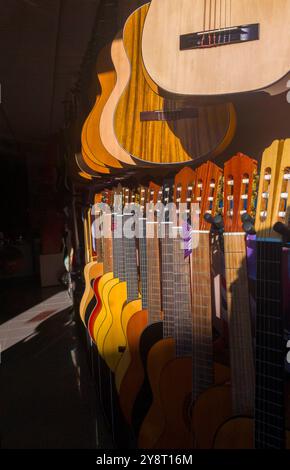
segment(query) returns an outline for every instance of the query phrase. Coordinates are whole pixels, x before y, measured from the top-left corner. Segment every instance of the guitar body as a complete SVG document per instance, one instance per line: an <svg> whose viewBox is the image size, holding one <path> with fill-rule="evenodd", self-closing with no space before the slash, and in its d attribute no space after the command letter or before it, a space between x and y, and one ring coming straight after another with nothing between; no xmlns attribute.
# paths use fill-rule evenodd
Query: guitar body
<svg viewBox="0 0 290 470"><path fill-rule="evenodd" d="M217 432L215 437L214 444L214 449L254 449L254 421L252 418L242 417L237 417L229 420L222 425ZM286 449L290 449L290 432L286 430Z"/></svg>
<svg viewBox="0 0 290 470"><path fill-rule="evenodd" d="M201 394L198 398L192 410L192 429L195 439L196 448L201 449L209 449L213 448L215 435L219 427L226 421L232 417L232 398L230 385L226 384L225 385L212 387Z"/></svg>
<svg viewBox="0 0 290 470"><path fill-rule="evenodd" d="M175 357L176 346L173 339L166 339L150 351L152 368L152 374L148 364L150 383L154 386L153 399L153 404L142 426L143 432L150 422L147 432L147 439L150 434L151 448L171 449L180 448L188 449L193 447L194 440L194 436L191 425L190 410L192 402L193 365L193 361L191 357ZM221 384L226 382L229 378L230 372L228 367L215 363L214 366L214 378L216 384ZM157 349L166 351L168 361L158 375L155 366L156 358L152 355L162 353ZM178 383L178 387L172 387L172 383ZM197 424L202 426L202 421Z"/></svg>
<svg viewBox="0 0 290 470"><path fill-rule="evenodd" d="M103 264L94 261L87 264L84 269L85 286L85 290L81 300L79 309L81 318L84 323L87 310L90 312L92 311L95 305L95 295L92 283L95 279L103 274Z"/></svg>
<svg viewBox="0 0 290 470"><path fill-rule="evenodd" d="M289 37L290 5L288 0L234 0L230 2L217 2L213 7L211 2L184 0L152 0L143 31L142 53L146 70L156 85L166 91L180 95L207 96L217 96L264 90L274 94L284 92L287 87L287 78L290 68L290 46ZM250 36L254 40L246 40L247 33L235 43L228 43L235 38L233 32L224 38L220 32L221 28L248 25L258 25L258 34L253 30ZM207 47L188 48L180 51L180 35L204 32L205 31L217 31L217 35L202 35L199 39ZM194 42L190 40L190 47Z"/></svg>
<svg viewBox="0 0 290 470"><path fill-rule="evenodd" d="M110 169L106 167L96 163L89 159L83 148L82 152L75 155L76 164L81 171L86 173L96 178L100 178L100 174L108 174L110 173Z"/></svg>
<svg viewBox="0 0 290 470"><path fill-rule="evenodd" d="M170 361L163 370L159 378L159 386L160 402L162 407L163 417L163 421L165 425L162 433L155 443L153 448L160 449L189 449L193 447L193 437L190 424L190 408L192 397L192 384L193 362L191 357L179 357ZM178 384L178 386L172 386L172 384Z"/></svg>
<svg viewBox="0 0 290 470"><path fill-rule="evenodd" d="M103 345L106 332L106 321L108 314L109 310L108 297L111 288L119 282L119 280L113 277L113 272L109 273L106 273L102 278L99 283L100 295L102 303L102 307L100 312L96 319L94 327L94 338L98 348L99 353L103 358Z"/></svg>
<svg viewBox="0 0 290 470"><path fill-rule="evenodd" d="M121 357L123 352L119 350L119 347L124 347L126 342L125 335L122 328L121 317L123 309L127 299L127 286L126 282L119 282L110 289L108 296L108 307L107 316L102 327L104 333L103 352L104 358L109 368L114 372Z"/></svg>
<svg viewBox="0 0 290 470"><path fill-rule="evenodd" d="M111 44L107 44L101 51L98 57L96 68L97 74L101 88L101 94L97 98L95 105L88 117L82 129L82 146L89 158L99 164L104 166L106 165L115 168L123 168L119 161L112 156L104 147L100 138L99 129L101 115L105 105L116 83L116 74L112 63L110 54Z"/></svg>
<svg viewBox="0 0 290 470"><path fill-rule="evenodd" d="M119 33L112 43L111 50L111 57L117 76L115 86L103 109L100 120L99 130L102 143L108 153L114 156L120 162L129 165L136 165L130 154L121 147L116 137L114 129L114 112L119 99L125 88L130 77L130 66L124 47L121 33Z"/></svg>
<svg viewBox="0 0 290 470"><path fill-rule="evenodd" d="M96 300L96 304L91 313L87 318L87 322L86 322L88 330L90 336L94 341L94 326L97 318L102 308L102 302L99 290L99 286L101 278L102 277L99 277L95 279L93 286L93 288Z"/></svg>
<svg viewBox="0 0 290 470"><path fill-rule="evenodd" d="M222 104L217 106L197 107L198 116L178 119L173 117L175 111L188 107L193 108L191 103L184 103L171 99L165 99L155 93L146 81L143 67L141 46L143 28L149 5L144 5L130 16L125 25L123 39L126 52L131 64L131 72L130 79L119 101L115 111L114 120L115 132L119 142L124 149L141 163L154 164L178 164L216 156L229 144L233 136L235 128L235 114L232 105ZM148 121L141 120L141 112L163 111L165 115L164 120L155 120L151 117ZM172 113L171 117L166 118L166 113ZM117 73L124 74L121 68Z"/></svg>
<svg viewBox="0 0 290 470"><path fill-rule="evenodd" d="M138 441L138 447L143 448L152 449L164 431L166 425L161 398L159 386L159 382L162 371L168 362L174 359L175 355L175 341L171 337L157 342L149 351L147 363L147 372L152 395L152 403L141 426Z"/></svg>
<svg viewBox="0 0 290 470"><path fill-rule="evenodd" d="M126 304L123 309L121 317L122 329L125 335L126 342L125 347L126 348L119 362L115 371L115 378L116 388L119 393L120 387L124 376L130 364L131 360L130 352L128 350L128 338L127 334L128 325L131 319L141 311L142 305L141 299L137 299Z"/></svg>
<svg viewBox="0 0 290 470"><path fill-rule="evenodd" d="M127 347L120 361L116 370L116 382L119 393L119 400L122 411L127 422L131 425L131 418L133 406L139 391L141 389L144 379L144 369L142 360L139 352L140 338L142 333L148 324L148 310L141 310L133 315L130 319L127 326Z"/></svg>
<svg viewBox="0 0 290 470"><path fill-rule="evenodd" d="M143 421L149 410L152 403L152 397L153 399L148 373L148 359L149 353L152 347L163 338L163 322L158 322L148 325L142 332L139 343L139 353L143 368L144 374L144 379L141 387L133 404L132 410L131 421L132 426L136 435L138 435Z"/></svg>
<svg viewBox="0 0 290 470"><path fill-rule="evenodd" d="M217 432L214 441L214 449L253 449L255 440L254 435L254 420L250 418L244 417L236 417L229 420L220 427Z"/></svg>

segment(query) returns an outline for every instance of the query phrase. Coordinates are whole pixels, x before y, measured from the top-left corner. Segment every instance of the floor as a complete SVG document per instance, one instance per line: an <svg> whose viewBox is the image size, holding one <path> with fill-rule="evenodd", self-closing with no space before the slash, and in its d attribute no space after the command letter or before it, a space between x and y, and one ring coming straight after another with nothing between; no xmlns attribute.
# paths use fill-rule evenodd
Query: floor
<svg viewBox="0 0 290 470"><path fill-rule="evenodd" d="M29 448L56 449L77 448L82 449L111 448L110 437L105 425L101 411L98 407L94 386L88 368L86 355L80 341L71 300L66 291L61 288L48 288L42 289L36 284L30 281L20 281L0 287L0 336L1 354L0 377L0 429L1 449L25 449Z"/></svg>

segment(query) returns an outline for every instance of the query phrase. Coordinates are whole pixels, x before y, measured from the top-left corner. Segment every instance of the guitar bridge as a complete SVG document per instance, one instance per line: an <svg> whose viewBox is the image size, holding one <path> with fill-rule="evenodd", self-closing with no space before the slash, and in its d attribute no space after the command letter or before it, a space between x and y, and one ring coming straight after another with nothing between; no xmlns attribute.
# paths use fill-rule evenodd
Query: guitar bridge
<svg viewBox="0 0 290 470"><path fill-rule="evenodd" d="M205 31L194 33L185 34L180 36L180 51L195 49L202 49L222 46L226 45L235 44L259 40L260 36L260 25L258 24L252 24Z"/></svg>

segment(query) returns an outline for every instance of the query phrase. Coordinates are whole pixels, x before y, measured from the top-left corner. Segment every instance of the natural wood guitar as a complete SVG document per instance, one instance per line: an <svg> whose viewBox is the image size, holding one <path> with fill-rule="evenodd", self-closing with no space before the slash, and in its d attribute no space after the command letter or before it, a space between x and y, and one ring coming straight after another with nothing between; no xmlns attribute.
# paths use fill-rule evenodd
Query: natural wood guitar
<svg viewBox="0 0 290 470"><path fill-rule="evenodd" d="M241 214L249 213L254 209L252 200L254 176L258 165L256 161L242 154L238 154L225 163L224 174L224 246L227 298L227 316L229 336L231 375L231 383L208 389L198 399L193 409L192 424L198 448L211 448L215 434L220 424L228 418L234 415L252 416L254 408L254 358L249 296L246 256L246 245L245 234L242 229Z"/></svg>
<svg viewBox="0 0 290 470"><path fill-rule="evenodd" d="M125 85L119 96L117 105L114 111L114 130L117 138L123 149L135 159L138 165L145 164L177 164L211 158L222 152L230 142L234 134L235 128L235 112L231 104L222 104L204 107L192 105L190 101L184 102L171 99L165 99L153 91L146 80L143 67L141 47L144 22L148 11L149 5L144 5L133 13L126 22L123 35L123 39L125 50L130 62L129 77L125 76L128 72L127 67L122 68L118 66L117 73L118 79Z"/></svg>
<svg viewBox="0 0 290 470"><path fill-rule="evenodd" d="M96 72L101 88L101 93L96 98L96 102L92 110L88 116L83 126L81 138L83 150L91 162L105 167L122 168L121 163L110 154L103 145L100 137L99 128L101 115L108 99L109 98L116 83L116 73L111 58L111 44L108 44L103 48L99 54L96 65Z"/></svg>
<svg viewBox="0 0 290 470"><path fill-rule="evenodd" d="M142 54L146 70L157 86L168 92L183 95L210 97L263 90L273 94L286 91L290 68L290 44L289 37L290 5L288 0L175 0L152 0L145 24L143 34Z"/></svg>

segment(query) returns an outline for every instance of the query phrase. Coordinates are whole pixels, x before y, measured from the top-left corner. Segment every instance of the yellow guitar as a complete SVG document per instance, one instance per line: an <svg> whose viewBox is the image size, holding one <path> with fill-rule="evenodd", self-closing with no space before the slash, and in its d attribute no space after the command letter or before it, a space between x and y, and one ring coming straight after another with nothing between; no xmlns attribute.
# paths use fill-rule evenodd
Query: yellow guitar
<svg viewBox="0 0 290 470"><path fill-rule="evenodd" d="M93 288L93 283L94 279L95 279L103 274L103 263L98 261L98 254L94 250L92 240L92 218L91 209L88 209L87 216L84 221L84 229L85 251L85 256L86 264L84 270L85 285L85 289L81 300L79 309L81 320L85 323L86 312L90 307L94 302L95 296ZM101 198L101 195L96 195L95 202L100 202Z"/></svg>
<svg viewBox="0 0 290 470"><path fill-rule="evenodd" d="M141 300L139 299L135 237L129 238L124 236L121 238L116 238L115 241L116 252L120 255L116 260L118 264L118 275L120 282L111 288L108 297L109 311L102 329L104 334L103 350L105 361L113 372L116 368L126 348L126 330L129 319L137 312L141 310ZM125 190L125 208L123 217L117 217L122 220L122 225L131 217L130 208L127 204L129 200L129 189ZM115 261L115 250L114 252L114 263Z"/></svg>

